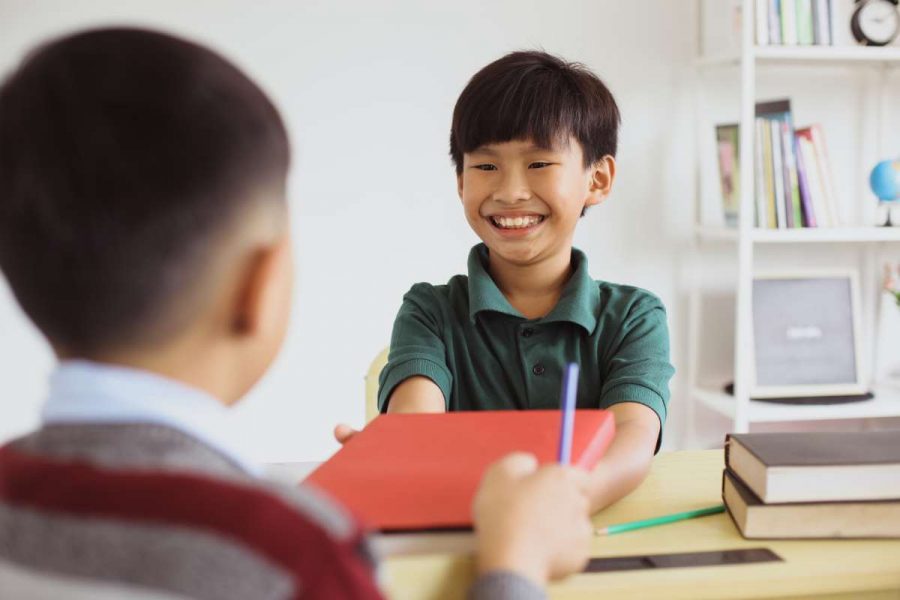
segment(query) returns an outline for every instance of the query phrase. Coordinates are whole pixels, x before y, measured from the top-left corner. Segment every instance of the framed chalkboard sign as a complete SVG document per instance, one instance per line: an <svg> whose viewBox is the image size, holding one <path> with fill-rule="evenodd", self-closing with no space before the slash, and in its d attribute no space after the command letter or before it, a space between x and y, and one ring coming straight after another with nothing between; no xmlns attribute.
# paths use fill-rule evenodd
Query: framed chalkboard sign
<svg viewBox="0 0 900 600"><path fill-rule="evenodd" d="M855 271L801 272L756 275L753 282L753 345L755 381L750 397L763 399L767 398L857 395L866 393L861 357L858 277Z"/></svg>

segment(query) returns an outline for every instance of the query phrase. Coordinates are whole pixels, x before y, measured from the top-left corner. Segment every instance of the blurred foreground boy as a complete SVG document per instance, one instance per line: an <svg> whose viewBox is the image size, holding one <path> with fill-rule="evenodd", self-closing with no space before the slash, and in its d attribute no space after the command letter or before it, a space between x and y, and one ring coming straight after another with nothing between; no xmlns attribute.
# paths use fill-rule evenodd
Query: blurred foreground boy
<svg viewBox="0 0 900 600"><path fill-rule="evenodd" d="M0 448L0 594L4 598L207 598L211 599L370 598L379 595L365 538L351 517L312 488L281 489L260 479L223 433L227 407L237 402L265 372L282 342L289 314L292 273L285 184L290 155L286 131L274 106L237 68L207 49L166 35L141 30L109 29L76 34L32 52L0 89L0 266L22 308L46 337L60 361L52 379L39 430ZM470 593L475 598L541 598L543 582L582 567L591 540L583 473L557 467L537 469L532 458L514 454L489 470L474 506L481 576Z"/></svg>

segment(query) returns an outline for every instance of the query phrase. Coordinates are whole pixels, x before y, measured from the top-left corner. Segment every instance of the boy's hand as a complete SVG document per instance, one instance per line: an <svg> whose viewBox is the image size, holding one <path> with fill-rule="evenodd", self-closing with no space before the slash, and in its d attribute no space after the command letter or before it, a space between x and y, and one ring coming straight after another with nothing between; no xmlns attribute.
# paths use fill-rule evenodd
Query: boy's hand
<svg viewBox="0 0 900 600"><path fill-rule="evenodd" d="M342 445L354 437L359 431L354 429L348 425L341 423L336 425L333 432L335 439Z"/></svg>
<svg viewBox="0 0 900 600"><path fill-rule="evenodd" d="M589 557L593 530L589 512L588 487L588 474L580 469L553 465L538 468L536 459L530 454L514 453L500 460L487 470L474 500L473 511L477 539L478 567L481 573L496 570L514 571L543 586L548 579L556 579L583 569Z"/></svg>

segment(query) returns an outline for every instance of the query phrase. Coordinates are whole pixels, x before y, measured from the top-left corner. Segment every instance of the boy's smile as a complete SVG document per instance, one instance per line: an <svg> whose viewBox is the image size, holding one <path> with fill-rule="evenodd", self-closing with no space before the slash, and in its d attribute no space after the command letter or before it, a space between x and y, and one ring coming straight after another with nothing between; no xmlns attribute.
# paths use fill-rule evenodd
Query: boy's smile
<svg viewBox="0 0 900 600"><path fill-rule="evenodd" d="M536 230L541 223L545 220L546 216L541 214L533 213L524 213L511 211L501 213L493 214L488 217L489 221L498 231L500 235L511 238L524 236Z"/></svg>
<svg viewBox="0 0 900 600"><path fill-rule="evenodd" d="M611 171L606 158L588 168L584 166L581 146L573 137L566 143L559 143L550 148L540 146L529 140L516 140L485 145L465 154L462 173L458 177L459 192L469 224L491 251L491 261L500 260L521 266L535 264L570 252L575 227L584 208L599 203L607 196L611 182ZM597 181L598 164L605 169L606 181Z"/></svg>

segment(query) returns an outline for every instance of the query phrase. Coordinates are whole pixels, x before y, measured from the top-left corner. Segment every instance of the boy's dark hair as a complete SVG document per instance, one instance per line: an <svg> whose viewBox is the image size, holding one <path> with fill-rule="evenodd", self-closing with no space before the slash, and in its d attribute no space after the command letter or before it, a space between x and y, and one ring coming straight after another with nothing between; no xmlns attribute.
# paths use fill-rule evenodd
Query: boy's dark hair
<svg viewBox="0 0 900 600"><path fill-rule="evenodd" d="M486 66L473 76L459 97L454 109L450 137L450 152L458 174L462 172L464 154L487 144L524 139L530 139L540 146L548 147L573 135L583 149L585 168L607 155L615 156L620 113L611 92L596 75L580 63L570 63L542 51L519 51L508 54Z"/></svg>
<svg viewBox="0 0 900 600"><path fill-rule="evenodd" d="M90 31L59 39L32 52L0 88L0 266L22 308L52 343L73 353L91 353L165 334L182 325L165 321L197 296L194 284L204 272L216 250L215 240L249 206L265 197L281 199L289 160L288 136L277 111L263 92L232 64L207 48L167 35L136 29L115 28Z"/></svg>

